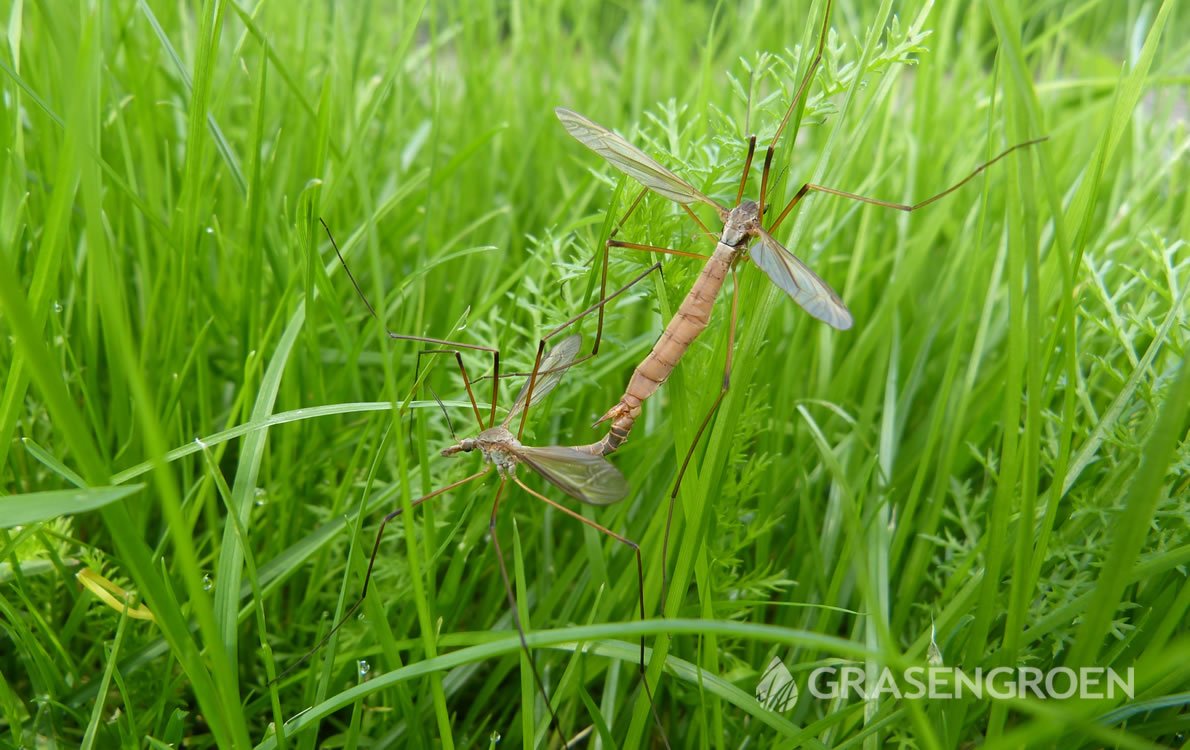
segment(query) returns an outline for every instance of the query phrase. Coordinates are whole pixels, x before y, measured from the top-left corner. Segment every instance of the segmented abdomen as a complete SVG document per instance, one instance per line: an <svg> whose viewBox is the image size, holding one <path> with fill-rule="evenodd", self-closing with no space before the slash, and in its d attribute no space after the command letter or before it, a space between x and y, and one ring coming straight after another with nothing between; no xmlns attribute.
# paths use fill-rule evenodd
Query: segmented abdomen
<svg viewBox="0 0 1190 750"><path fill-rule="evenodd" d="M626 440L641 410L642 405L666 380L691 344L708 325L713 306L738 249L719 243L696 282L646 358L636 368L620 401L608 411L600 421L611 419L611 430L599 442L583 447L594 453L606 455L618 449Z"/></svg>

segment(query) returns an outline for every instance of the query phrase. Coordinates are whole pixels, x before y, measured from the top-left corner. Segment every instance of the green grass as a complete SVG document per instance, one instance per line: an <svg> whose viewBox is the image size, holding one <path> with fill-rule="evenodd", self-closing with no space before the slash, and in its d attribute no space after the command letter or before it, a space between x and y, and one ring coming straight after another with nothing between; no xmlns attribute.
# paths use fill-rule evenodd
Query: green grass
<svg viewBox="0 0 1190 750"><path fill-rule="evenodd" d="M731 200L750 131L767 144L816 39L823 3L633 3L389 4L285 5L12 2L3 4L0 251L0 747L492 747L557 743L517 638L487 528L495 482L453 492L391 523L363 612L309 661L299 661L358 595L373 536L382 514L478 469L478 456L439 457L452 438L433 393L443 398L460 438L476 430L454 367L441 356L409 403L417 345L388 341L349 285L316 221L325 218L389 329L501 347L504 369L528 370L538 336L593 302L593 257L636 189L566 135L551 110L564 104L620 131L710 194ZM806 181L905 202L943 189L1008 144L1047 134L1048 143L1006 159L959 192L912 215L811 195L777 235L845 297L857 326L841 334L811 320L749 263L739 269L740 318L731 388L682 485L668 562L661 560L667 495L700 420L719 390L731 294L614 459L634 487L625 503L581 512L642 545L650 619L640 623L632 552L513 488L502 497L498 532L548 694L568 734L589 727L602 748L660 745L637 670L637 638L646 635L657 714L673 747L1176 746L1190 727L1188 345L1190 266L1190 13L1176 1L836 2L825 64L777 160L776 203ZM823 664L920 666L935 649L946 666L1134 667L1135 700L818 701L805 690L810 669ZM603 348L532 414L527 441L584 444L693 281L699 264L667 257L664 268L610 307ZM621 236L706 253L712 246L670 202L650 197ZM803 696L789 712L769 712L751 696L773 655L798 677ZM124 617L73 579L86 566L143 600L156 621ZM648 256L623 250L610 263L617 287L648 266ZM488 371L489 359L466 355L473 376ZM671 581L661 618L662 569Z"/></svg>

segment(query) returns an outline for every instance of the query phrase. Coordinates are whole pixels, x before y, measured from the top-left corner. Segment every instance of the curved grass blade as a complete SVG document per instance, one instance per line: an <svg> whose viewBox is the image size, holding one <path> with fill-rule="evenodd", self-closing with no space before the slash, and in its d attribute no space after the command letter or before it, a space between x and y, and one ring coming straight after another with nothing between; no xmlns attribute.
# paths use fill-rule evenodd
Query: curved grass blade
<svg viewBox="0 0 1190 750"><path fill-rule="evenodd" d="M0 528L8 528L46 521L65 515L71 515L96 509L117 501L143 489L143 483L118 487L94 487L29 493L0 497Z"/></svg>

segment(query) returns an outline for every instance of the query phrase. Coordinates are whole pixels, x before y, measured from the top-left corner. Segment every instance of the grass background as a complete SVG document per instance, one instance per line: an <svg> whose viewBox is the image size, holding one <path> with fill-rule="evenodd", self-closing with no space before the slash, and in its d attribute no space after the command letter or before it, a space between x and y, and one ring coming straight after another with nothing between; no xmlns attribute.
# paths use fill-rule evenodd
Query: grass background
<svg viewBox="0 0 1190 750"><path fill-rule="evenodd" d="M388 342L338 269L316 218L326 219L390 329L501 347L507 368L529 368L537 336L592 302L591 260L634 189L564 133L551 109L564 104L619 130L714 196L732 196L747 132L768 141L817 37L822 3L677 3L308 4L32 3L3 3L0 336L0 744L19 746L487 747L556 743L516 638L486 527L494 483L453 493L390 525L362 617L272 687L358 595L371 538L382 513L477 469L477 457L440 458L450 432L428 389L409 395L417 346ZM960 192L912 216L813 195L777 234L843 295L858 323L845 334L813 322L748 264L740 272L740 322L732 387L683 485L669 562L660 559L665 500L698 422L718 390L728 301L614 458L634 487L625 503L583 513L642 544L650 620L640 623L632 554L517 490L505 496L499 530L549 694L568 734L589 727L602 748L659 744L636 670L636 637L647 635L657 712L674 747L917 745L1145 747L1183 742L1190 671L1187 511L1187 339L1190 16L1177 2L883 3L837 1L825 60L797 129L778 152L778 198L807 180L905 202L939 191L1005 145L1047 133L1049 143L1006 160ZM804 690L810 668L840 661L863 666L925 664L932 639L946 666L1135 667L1135 701L822 701ZM584 443L696 276L698 263L668 258L664 270L612 305L601 355L572 373L530 423L534 443ZM650 198L623 237L709 253L710 245L667 201ZM790 712L770 712L750 696L774 655L800 680L803 697ZM73 579L84 565L140 598L156 621L124 617ZM449 361L427 375L462 437L475 429ZM613 283L624 283L650 262L630 251L613 257ZM662 564L673 581L659 620Z"/></svg>

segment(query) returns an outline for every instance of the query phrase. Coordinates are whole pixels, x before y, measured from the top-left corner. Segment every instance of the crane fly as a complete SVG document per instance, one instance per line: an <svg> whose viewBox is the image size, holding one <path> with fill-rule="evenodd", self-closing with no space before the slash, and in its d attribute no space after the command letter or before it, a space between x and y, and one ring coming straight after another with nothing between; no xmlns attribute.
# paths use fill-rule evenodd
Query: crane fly
<svg viewBox="0 0 1190 750"><path fill-rule="evenodd" d="M854 319L837 293L805 264L773 237L774 232L800 201L813 191L907 212L918 210L957 190L988 167L1014 151L1045 140L1040 138L1016 144L984 163L954 185L916 204L899 204L812 183L805 182L766 230L763 222L773 154L783 132L806 93L823 56L832 3L828 0L816 51L766 151L758 201L743 199L756 147L756 137L751 135L734 205L730 209L706 195L616 133L565 107L554 111L569 134L620 171L644 186L605 244L609 246L704 259L704 268L652 350L634 371L621 398L596 423L610 422L607 435L584 449L606 456L623 445L641 412L643 403L664 383L696 337L707 327L714 303L729 272L734 276L739 263L751 259L778 287L815 318L840 331L851 328ZM679 204L717 244L711 256L616 240L614 236L649 190ZM705 430L729 388L738 308L738 284L734 284L724 373L720 391L702 422L682 463L670 498L665 543L666 551L673 508L684 473ZM694 203L711 207L723 222L723 231L715 237L690 208ZM606 287L607 252L604 256L602 289Z"/></svg>
<svg viewBox="0 0 1190 750"><path fill-rule="evenodd" d="M545 342L624 292L660 266L655 264L621 289L546 334L539 343L535 365L501 423L495 421L500 379L513 376L499 374L500 352L495 348L436 338L394 333L384 328L389 339L419 342L436 347L419 352L419 370L421 354L453 354L479 431L474 437L462 438L440 451L446 458L461 453L479 452L484 465L479 471L415 499L407 506L411 509L488 475L494 467L498 478L489 519L489 532L520 643L531 667L534 681L550 715L551 724L565 747L569 744L547 693L524 634L511 581L497 533L498 514L506 486L510 481L533 497L631 549L637 568L639 617L645 618L643 561L639 545L525 484L516 471L522 464L573 499L596 507L617 503L629 494L629 485L623 474L604 457L579 447L526 445L520 440L529 411L555 389L568 369L594 355L579 358L582 336L574 333L543 352ZM461 355L463 349L490 353L493 362L491 410L487 424L474 394L472 383ZM385 528L406 509L403 505L384 516L376 533L360 596L323 638L297 664L321 648L364 603ZM323 224L336 254L354 288L373 318L380 319L356 280L324 221ZM645 646L643 635L640 642L639 669L651 707L654 699L645 676ZM653 713L666 748L670 747L654 708ZM510 427L519 416L520 420L516 433ZM296 663L280 675L275 682L294 668Z"/></svg>
<svg viewBox="0 0 1190 750"><path fill-rule="evenodd" d="M571 497L591 505L607 505L623 499L628 493L628 484L622 474L604 458L568 446L534 447L523 444L508 428L514 418L542 400L558 385L565 370L572 366L581 346L581 334L574 334L560 341L544 358L535 389L530 399L529 382L525 383L502 423L483 430L474 437L462 439L441 451L444 457L464 452L479 451L488 467L484 469L484 474L494 467L501 479L521 483L516 474L517 465L524 464Z"/></svg>

